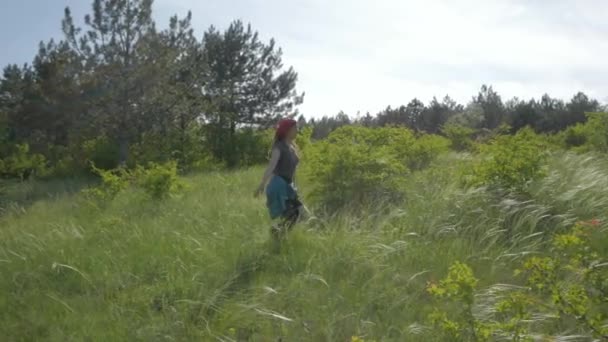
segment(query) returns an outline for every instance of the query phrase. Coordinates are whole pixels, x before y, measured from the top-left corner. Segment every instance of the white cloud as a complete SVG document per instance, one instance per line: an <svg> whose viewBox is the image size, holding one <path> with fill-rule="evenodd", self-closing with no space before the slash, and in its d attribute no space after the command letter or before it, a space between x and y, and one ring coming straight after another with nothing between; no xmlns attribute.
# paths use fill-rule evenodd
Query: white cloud
<svg viewBox="0 0 608 342"><path fill-rule="evenodd" d="M604 60L608 52L608 24L604 17L608 10L608 2L600 0L479 1L469 0L460 1L440 0L413 1L399 0L290 0L156 0L157 14L163 18L175 12L183 14L191 8L197 32L202 33L211 23L221 28L237 17L251 23L263 37L274 37L283 49L285 64L294 66L300 77L298 88L307 92L301 111L308 116L334 114L341 110L354 114L358 110L375 112L387 106L404 104L414 97L427 101L434 96L443 97L446 93L462 102L468 101L483 83L491 84L505 97L538 97L547 92L554 96L566 98L581 90L606 102L608 65Z"/></svg>

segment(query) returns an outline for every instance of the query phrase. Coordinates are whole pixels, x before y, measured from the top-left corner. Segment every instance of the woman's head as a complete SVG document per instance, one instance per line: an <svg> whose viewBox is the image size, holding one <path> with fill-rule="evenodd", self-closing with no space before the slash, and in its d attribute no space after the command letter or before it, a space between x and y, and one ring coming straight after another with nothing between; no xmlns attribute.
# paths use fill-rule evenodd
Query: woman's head
<svg viewBox="0 0 608 342"><path fill-rule="evenodd" d="M278 140L292 141L296 139L297 133L297 122L292 119L283 119L278 122L275 134L275 139Z"/></svg>

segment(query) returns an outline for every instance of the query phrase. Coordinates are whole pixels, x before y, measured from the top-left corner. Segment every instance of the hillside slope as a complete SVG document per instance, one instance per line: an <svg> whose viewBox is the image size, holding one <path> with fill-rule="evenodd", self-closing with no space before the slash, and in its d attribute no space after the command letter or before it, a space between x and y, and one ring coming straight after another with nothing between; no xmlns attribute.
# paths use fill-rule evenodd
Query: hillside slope
<svg viewBox="0 0 608 342"><path fill-rule="evenodd" d="M177 196L163 201L152 201L137 191L124 192L106 206L96 207L77 194L51 196L26 204L8 206L0 217L0 333L5 341L49 340L54 341L229 341L234 340L273 341L281 337L285 341L349 341L355 336L367 341L437 340L433 331L425 326L433 303L425 288L427 283L442 278L453 261L460 260L471 266L480 280L480 288L513 283L513 262L545 247L544 236L579 221L595 218L604 222L608 213L608 167L592 157L567 154L553 157L547 177L533 186L532 199L496 198L481 189L462 190L456 183L454 157L433 168L410 177L406 202L390 210L371 208L363 213L314 219L297 227L278 251L269 240L269 223L263 200L255 200L251 194L260 177L261 169L185 177L187 188ZM44 183L26 189L44 193ZM564 325L564 334L574 334L571 326Z"/></svg>

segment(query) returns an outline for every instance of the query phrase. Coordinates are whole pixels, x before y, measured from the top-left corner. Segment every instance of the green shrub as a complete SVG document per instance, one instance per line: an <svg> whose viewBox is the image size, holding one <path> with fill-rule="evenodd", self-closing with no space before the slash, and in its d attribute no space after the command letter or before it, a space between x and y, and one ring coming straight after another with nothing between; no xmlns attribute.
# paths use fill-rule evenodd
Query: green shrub
<svg viewBox="0 0 608 342"><path fill-rule="evenodd" d="M180 171L185 173L194 172L207 172L218 171L222 169L223 165L215 159L212 155L206 153L199 155L196 159L192 159L188 164L180 164Z"/></svg>
<svg viewBox="0 0 608 342"><path fill-rule="evenodd" d="M563 131L556 134L555 136L564 148L572 149L579 152L584 152L595 151L604 153L608 152L608 113L601 113L586 113L587 118L587 122L583 124L579 123L573 126L568 127Z"/></svg>
<svg viewBox="0 0 608 342"><path fill-rule="evenodd" d="M422 135L407 148L407 165L410 170L421 170L428 167L441 153L447 152L451 143L446 138L436 135Z"/></svg>
<svg viewBox="0 0 608 342"><path fill-rule="evenodd" d="M80 164L70 155L66 155L60 159L55 162L50 169L48 175L52 177L67 177L82 173L83 170Z"/></svg>
<svg viewBox="0 0 608 342"><path fill-rule="evenodd" d="M330 134L327 139L307 146L305 152L305 171L312 184L312 197L329 210L335 210L383 201L394 202L402 198L404 181L409 171L424 168L443 151L447 150L449 143L446 139L436 136L422 136L418 140L410 130L396 127L368 128L357 126L343 126Z"/></svg>
<svg viewBox="0 0 608 342"><path fill-rule="evenodd" d="M457 151L469 151L473 149L473 135L475 134L475 130L471 128L459 125L454 124L445 125L442 129L442 133L450 140L451 144L451 148Z"/></svg>
<svg viewBox="0 0 608 342"><path fill-rule="evenodd" d="M233 140L234 150L230 157L235 159L231 163L231 164L242 167L257 165L267 162L268 158L268 152L271 147L274 135L274 130L256 130L248 128L238 131L235 135Z"/></svg>
<svg viewBox="0 0 608 342"><path fill-rule="evenodd" d="M182 185L178 178L177 162L172 161L162 164L150 163L145 168L140 166L132 171L125 168L119 168L111 170L105 170L92 166L93 172L101 177L101 185L84 191L86 195L97 200L108 201L112 199L118 194L131 186L139 187L154 199L161 199L165 198L175 191L181 188Z"/></svg>
<svg viewBox="0 0 608 342"><path fill-rule="evenodd" d="M180 153L175 150L175 146L174 139L169 131L164 135L154 132L149 132L141 135L139 141L130 147L129 164L132 168L136 165L145 165L150 162L159 163L163 163L169 160L176 155L181 157Z"/></svg>
<svg viewBox="0 0 608 342"><path fill-rule="evenodd" d="M311 139L313 130L311 126L307 126L300 130L300 131L296 140L296 143L300 152L304 155L311 144L312 143Z"/></svg>
<svg viewBox="0 0 608 342"><path fill-rule="evenodd" d="M147 194L156 199L161 199L166 197L181 187L181 183L179 181L177 171L177 162L172 161L164 164L160 164L150 163L147 168L139 167L134 174L137 185L143 189Z"/></svg>
<svg viewBox="0 0 608 342"><path fill-rule="evenodd" d="M608 339L608 267L608 261L605 248L606 234L599 229L601 224L597 219L592 221L578 223L570 231L555 235L552 240L552 247L546 255L535 256L528 259L517 273L525 275L527 283L535 292L541 302L550 303L550 312L557 312L561 320L570 320L576 323L580 329L597 338Z"/></svg>
<svg viewBox="0 0 608 342"><path fill-rule="evenodd" d="M543 166L547 156L546 149L546 143L530 129L521 129L516 135L500 135L494 138L489 145L481 145L481 159L473 166L472 175L468 180L470 184L501 188L523 192L530 181L540 178L544 175Z"/></svg>
<svg viewBox="0 0 608 342"><path fill-rule="evenodd" d="M209 148L205 144L201 130L198 125L192 125L183 132L177 131L171 131L164 135L153 133L143 134L138 143L133 145L131 149L130 165L146 165L150 163L164 164L172 160L177 161L178 170L184 173L213 171L220 168L221 163L214 159Z"/></svg>
<svg viewBox="0 0 608 342"><path fill-rule="evenodd" d="M608 265L605 245L607 236L601 229L601 223L598 219L576 224L571 230L553 236L548 252L528 258L515 273L516 277L523 277L527 287L517 286L501 290L497 288L493 290L494 302L478 302L478 281L474 276L471 268L464 264L457 262L451 266L446 277L438 283L432 282L427 283L427 290L436 300L433 312L429 317L430 323L442 333L444 340L473 341L509 340L514 341L533 341L532 329L542 327L546 336L563 332L550 330L566 326L575 326L580 336L590 336L603 340L608 339ZM485 315L474 315L475 307L484 307ZM543 317L544 325L539 324L538 317Z"/></svg>
<svg viewBox="0 0 608 342"><path fill-rule="evenodd" d="M248 127L244 127L232 132L226 130L218 131L210 130L208 141L209 145L212 149L214 158L224 163L226 167L231 168L245 167L262 164L268 161L268 153L272 143L274 131L270 130L261 130Z"/></svg>
<svg viewBox="0 0 608 342"><path fill-rule="evenodd" d="M48 160L48 169L45 175L50 178L61 178L87 175L91 173L90 162L83 158L83 154L80 145L82 144L75 144L67 146L49 146L48 151L45 152Z"/></svg>
<svg viewBox="0 0 608 342"><path fill-rule="evenodd" d="M17 178L21 180L27 179L32 175L44 175L46 168L46 161L45 157L39 154L31 153L28 144L20 144L8 149L8 155L4 158L0 159L0 177L9 178Z"/></svg>
<svg viewBox="0 0 608 342"><path fill-rule="evenodd" d="M580 123L569 127L561 133L561 137L563 140L563 145L567 148L579 147L585 145L588 141L586 125Z"/></svg>
<svg viewBox="0 0 608 342"><path fill-rule="evenodd" d="M522 341L534 341L529 335L529 323L532 316L530 310L533 300L526 291L515 291L508 293L500 294L499 300L492 304L490 311L487 304L478 302L476 295L478 291L477 287L479 280L475 277L471 268L467 265L456 261L450 268L446 277L438 283L431 282L427 283L427 292L437 300L433 311L428 318L431 325L435 327L442 337L442 340L451 341L494 341L499 340ZM491 314L484 317L473 314L480 305L486 306L486 310Z"/></svg>
<svg viewBox="0 0 608 342"><path fill-rule="evenodd" d="M95 200L108 201L112 199L122 191L129 187L131 179L131 174L126 168L121 168L110 170L105 170L98 168L92 163L91 167L94 173L101 178L101 184L93 188L85 189L84 192L85 196Z"/></svg>
<svg viewBox="0 0 608 342"><path fill-rule="evenodd" d="M106 136L103 135L96 138L85 141L82 145L82 150L84 154L84 159L94 164L96 168L107 170L115 169L118 165L118 145Z"/></svg>
<svg viewBox="0 0 608 342"><path fill-rule="evenodd" d="M427 284L427 292L437 299L447 300L458 304L459 312L451 317L443 310L436 307L433 312L428 318L431 324L437 328L442 333L444 340L475 341L484 341L489 340L491 330L482 322L476 319L473 313L475 301L475 292L478 281L474 276L471 268L467 265L460 262L455 262L449 269L447 276L438 283L431 283Z"/></svg>
<svg viewBox="0 0 608 342"><path fill-rule="evenodd" d="M400 187L407 170L403 152L407 146L406 142L414 142L414 137L409 130L391 128L373 129L351 126L345 126L333 131L327 139L310 145L306 154L306 172L312 183L313 190L312 195L321 205L329 210L337 210L349 206L354 207L380 200L396 200L401 197L402 191ZM396 147L399 142L404 142L404 149L400 151Z"/></svg>
<svg viewBox="0 0 608 342"><path fill-rule="evenodd" d="M604 153L608 153L608 113L587 113L588 120L586 124L586 131L588 138L588 143L592 149Z"/></svg>
<svg viewBox="0 0 608 342"><path fill-rule="evenodd" d="M172 160L176 160L178 163L178 169L182 172L204 172L216 170L220 168L220 164L213 156L210 149L205 144L204 140L202 139L203 135L201 129L198 125L194 125L187 130L185 137L179 136L175 138L177 148L174 148L171 154ZM154 161L155 160L149 160L145 162ZM167 162L167 160L163 160L162 162Z"/></svg>

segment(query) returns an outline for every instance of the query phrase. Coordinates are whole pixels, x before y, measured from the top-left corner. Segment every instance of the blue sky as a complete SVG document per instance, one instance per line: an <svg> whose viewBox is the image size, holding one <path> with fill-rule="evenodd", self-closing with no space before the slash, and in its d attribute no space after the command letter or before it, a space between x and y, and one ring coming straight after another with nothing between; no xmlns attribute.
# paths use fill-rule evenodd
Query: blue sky
<svg viewBox="0 0 608 342"><path fill-rule="evenodd" d="M306 92L305 103L299 110L308 116L319 116L343 110L350 114L379 111L389 105L395 106L407 103L413 96L428 102L433 96L443 97L445 93L462 102L467 102L483 83L490 84L505 97L539 97L544 93L567 99L579 90L608 103L608 0L458 0L374 0L155 0L155 15L159 29L165 27L169 16L176 13L183 15L191 8L195 29L200 36L211 23L221 28L237 17L251 23L265 39L274 37L283 49L285 64L293 66L299 74L298 88ZM30 62L35 53L39 41L60 36L60 23L65 6L70 6L78 20L90 9L90 0L0 0L0 65Z"/></svg>

